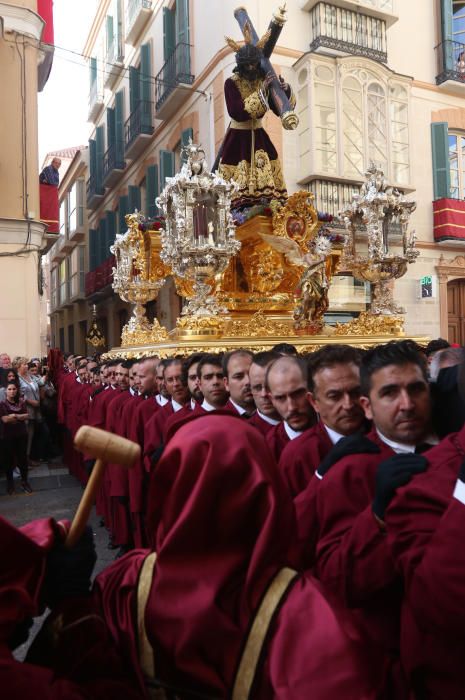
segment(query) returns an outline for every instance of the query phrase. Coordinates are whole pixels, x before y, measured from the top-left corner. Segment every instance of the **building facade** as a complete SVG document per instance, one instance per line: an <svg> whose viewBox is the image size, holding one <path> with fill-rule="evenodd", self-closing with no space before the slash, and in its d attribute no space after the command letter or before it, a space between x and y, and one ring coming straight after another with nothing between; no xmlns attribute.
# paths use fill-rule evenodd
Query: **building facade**
<svg viewBox="0 0 465 700"><path fill-rule="evenodd" d="M304 188L314 193L317 209L337 216L359 190L370 162L382 167L390 184L417 201L410 225L416 232L420 257L395 285L395 299L406 308L406 332L465 342L465 2L434 0L434 11L421 0L331 0L291 0L287 3L288 19L271 60L275 68L294 89L300 122L296 131L284 131L277 117L267 113L264 124L280 155L289 193ZM116 234L125 230L124 215L137 209L149 216L157 216L156 199L167 178L181 166L181 148L191 138L202 145L212 165L229 122L222 86L234 67L234 56L224 41L224 35L242 38L233 14L237 2L200 0L100 0L84 50L89 62L89 120L92 125L88 148L86 194L88 245L84 258L86 318L89 323L92 303L97 305L97 316L110 346L119 345L119 333L130 311L111 291L111 259L109 248ZM347 320L368 306L368 289L348 276L336 277L330 293L330 319ZM170 329L174 325L182 303L169 282L148 310ZM265 31L275 7L265 0L249 0L246 7L259 35ZM77 316L70 336L71 320L66 316L55 327L54 341L65 349L76 349L69 340L77 337ZM58 258L51 271L57 276Z"/></svg>
<svg viewBox="0 0 465 700"><path fill-rule="evenodd" d="M2 68L2 98L0 107L0 292L2 303L0 313L0 351L13 355L38 356L41 352L40 301L42 289L41 266L41 251L53 241L45 236L45 226L40 220L38 154L38 120L37 93L45 86L51 66L53 51L42 42L53 43L52 0L9 0L8 4L0 1L0 64Z"/></svg>

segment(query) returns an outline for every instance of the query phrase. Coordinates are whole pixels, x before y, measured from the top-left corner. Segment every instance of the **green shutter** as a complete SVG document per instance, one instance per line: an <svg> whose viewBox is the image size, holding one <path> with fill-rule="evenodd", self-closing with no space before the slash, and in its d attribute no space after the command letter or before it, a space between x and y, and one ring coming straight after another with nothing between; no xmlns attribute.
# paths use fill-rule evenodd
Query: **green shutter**
<svg viewBox="0 0 465 700"><path fill-rule="evenodd" d="M107 244L107 230L106 219L101 219L99 223L98 236L98 265L104 262L110 255Z"/></svg>
<svg viewBox="0 0 465 700"><path fill-rule="evenodd" d="M190 140L193 141L193 131L192 127L187 129L183 130L181 136L181 146L183 147L188 145ZM184 163L188 160L184 152L181 149L181 162Z"/></svg>
<svg viewBox="0 0 465 700"><path fill-rule="evenodd" d="M96 168L95 172L96 178L96 187L101 189L103 178L103 167L104 145L104 135L105 127L102 125L96 128Z"/></svg>
<svg viewBox="0 0 465 700"><path fill-rule="evenodd" d="M109 254L111 254L109 250L110 246L114 244L116 232L116 212L107 210L106 215L106 231L107 249Z"/></svg>
<svg viewBox="0 0 465 700"><path fill-rule="evenodd" d="M95 229L89 229L89 271L95 270L98 265L97 245L98 231Z"/></svg>
<svg viewBox="0 0 465 700"><path fill-rule="evenodd" d="M96 141L90 138L89 143L89 171L91 179L95 177L96 173L97 152L96 149Z"/></svg>
<svg viewBox="0 0 465 700"><path fill-rule="evenodd" d="M106 18L106 44L107 60L113 60L116 54L115 49L114 25L114 21L112 16L108 15ZM111 54L109 54L111 48ZM107 69L109 68L107 65Z"/></svg>
<svg viewBox="0 0 465 700"><path fill-rule="evenodd" d="M174 11L164 6L163 11L163 36L164 58L164 63L170 58L174 51L176 46L176 34L175 15Z"/></svg>
<svg viewBox="0 0 465 700"><path fill-rule="evenodd" d="M177 44L182 43L189 44L189 0L176 0L176 26Z"/></svg>
<svg viewBox="0 0 465 700"><path fill-rule="evenodd" d="M446 198L450 196L450 180L448 134L448 122L437 122L431 124L432 151L433 173L433 183L434 199Z"/></svg>
<svg viewBox="0 0 465 700"><path fill-rule="evenodd" d="M121 234L126 232L128 228L125 220L125 216L129 213L129 200L128 195L124 195L119 198L119 230Z"/></svg>
<svg viewBox="0 0 465 700"><path fill-rule="evenodd" d="M123 166L124 168L124 90L119 90L115 96L115 106L114 110L115 114L115 162Z"/></svg>
<svg viewBox="0 0 465 700"><path fill-rule="evenodd" d="M441 0L441 20L442 46L443 70L456 70L453 59L454 48L453 41L453 13L452 0Z"/></svg>
<svg viewBox="0 0 465 700"><path fill-rule="evenodd" d="M140 52L141 61L140 62L140 88L141 108L140 121L142 133L151 133L146 130L152 128L152 106L151 99L152 85L151 62L151 47L150 43L141 45Z"/></svg>
<svg viewBox="0 0 465 700"><path fill-rule="evenodd" d="M116 134L115 127L115 110L112 108L107 108L106 112L107 122L107 147L108 149L112 147L114 148Z"/></svg>
<svg viewBox="0 0 465 700"><path fill-rule="evenodd" d="M148 217L154 217L158 215L158 208L156 205L155 201L159 194L158 187L158 165L152 165L147 167L146 174L146 205L145 209Z"/></svg>
<svg viewBox="0 0 465 700"><path fill-rule="evenodd" d="M128 188L128 205L130 213L134 213L136 209L141 212L141 197L140 188L137 186L131 186L131 184Z"/></svg>
<svg viewBox="0 0 465 700"><path fill-rule="evenodd" d="M161 150L159 156L160 175L160 179L159 186L161 191L165 188L166 184L166 177L170 177L174 176L175 164L175 157L173 152L165 150Z"/></svg>
<svg viewBox="0 0 465 700"><path fill-rule="evenodd" d="M139 68L130 65L129 70L129 79L130 101L130 113L132 114L136 109L139 103L140 99L140 73Z"/></svg>
<svg viewBox="0 0 465 700"><path fill-rule="evenodd" d="M89 77L91 89L97 80L97 58L91 58L90 61L90 75Z"/></svg>

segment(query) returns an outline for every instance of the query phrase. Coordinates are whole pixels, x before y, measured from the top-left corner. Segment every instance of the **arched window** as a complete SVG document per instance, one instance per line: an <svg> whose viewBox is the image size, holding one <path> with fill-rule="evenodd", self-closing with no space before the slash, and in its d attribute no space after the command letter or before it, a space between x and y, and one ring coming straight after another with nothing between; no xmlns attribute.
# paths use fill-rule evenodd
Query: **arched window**
<svg viewBox="0 0 465 700"><path fill-rule="evenodd" d="M388 149L386 119L386 98L384 89L378 83L372 83L368 86L367 97L368 137L368 154L369 160L375 162L386 174L388 171Z"/></svg>

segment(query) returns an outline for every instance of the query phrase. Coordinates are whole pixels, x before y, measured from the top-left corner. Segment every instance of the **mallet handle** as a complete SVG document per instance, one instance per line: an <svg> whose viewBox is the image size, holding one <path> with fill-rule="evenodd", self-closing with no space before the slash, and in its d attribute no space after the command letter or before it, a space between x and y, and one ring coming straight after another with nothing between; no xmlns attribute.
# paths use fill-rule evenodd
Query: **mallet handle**
<svg viewBox="0 0 465 700"><path fill-rule="evenodd" d="M72 522L65 543L65 547L69 549L73 548L82 535L86 527L95 499L98 490L102 482L105 470L105 464L102 460L97 459L94 464L92 471Z"/></svg>

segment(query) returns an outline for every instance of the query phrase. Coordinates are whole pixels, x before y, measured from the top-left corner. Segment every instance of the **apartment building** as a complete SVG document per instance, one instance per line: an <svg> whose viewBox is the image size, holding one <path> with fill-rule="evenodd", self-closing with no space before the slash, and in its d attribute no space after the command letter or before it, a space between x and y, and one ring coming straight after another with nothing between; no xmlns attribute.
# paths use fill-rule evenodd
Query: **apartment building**
<svg viewBox="0 0 465 700"><path fill-rule="evenodd" d="M276 69L295 89L300 124L296 131L284 131L275 115L267 115L264 123L281 157L288 191L312 190L318 210L337 216L361 187L366 169L372 161L382 168L390 184L418 202L410 224L416 232L421 257L395 285L395 299L405 307L407 333L449 337L450 341L465 342L465 135L465 2L450 0L411 0L407 3L396 0L288 0L288 19L271 60ZM181 147L191 138L202 145L212 164L229 122L222 87L234 66L234 57L223 36L242 37L233 15L237 3L230 0L100 0L85 46L89 67L89 119L91 123L85 193L88 225L88 246L84 256L87 321L93 303L109 346L119 345L119 333L130 311L111 291L111 245L116 234L125 230L124 215L137 209L149 216L157 216L156 197L181 164ZM336 278L330 294L332 319L348 320L366 307L370 297L366 286L347 276ZM182 302L169 282L148 310L170 329L175 323ZM247 9L259 35L265 31L275 6L264 0L249 0ZM78 318L72 331L57 323L54 338L64 349L84 349L76 344Z"/></svg>

